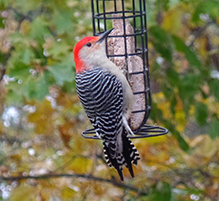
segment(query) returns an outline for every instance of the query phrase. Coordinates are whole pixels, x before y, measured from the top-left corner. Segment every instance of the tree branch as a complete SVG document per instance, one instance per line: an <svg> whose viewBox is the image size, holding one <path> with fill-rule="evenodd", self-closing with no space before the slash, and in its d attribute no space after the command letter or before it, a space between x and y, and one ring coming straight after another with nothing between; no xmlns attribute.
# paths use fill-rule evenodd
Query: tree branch
<svg viewBox="0 0 219 201"><path fill-rule="evenodd" d="M103 182L111 184L119 188L126 189L137 193L140 195L148 195L146 194L148 193L143 190L127 184L122 183L112 179L105 179L100 177L96 177L92 175L78 174L43 174L45 175L30 176L32 175L22 176L16 176L8 177L0 176L0 181L17 181L29 179L33 179L40 180L42 179L57 178L67 177L72 178L83 178L89 180L100 182Z"/></svg>
<svg viewBox="0 0 219 201"><path fill-rule="evenodd" d="M188 46L190 46L190 47L194 45L195 40L201 36L202 34L210 25L215 24L215 21L210 21L206 23L204 27L199 27L199 29L194 31L193 35L194 37L194 38L190 43Z"/></svg>

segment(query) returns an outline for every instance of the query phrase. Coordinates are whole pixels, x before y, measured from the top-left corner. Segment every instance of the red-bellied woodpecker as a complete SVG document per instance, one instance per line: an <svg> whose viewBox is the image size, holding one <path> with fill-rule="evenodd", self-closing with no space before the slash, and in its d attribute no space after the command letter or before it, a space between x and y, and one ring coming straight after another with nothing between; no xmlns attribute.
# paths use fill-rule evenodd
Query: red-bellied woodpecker
<svg viewBox="0 0 219 201"><path fill-rule="evenodd" d="M124 165L128 168L132 177L134 177L132 166L132 162L135 166L140 158L139 154L135 147L127 136L130 135L134 135L127 122L131 112L133 94L128 82L122 72L107 58L105 50L105 39L111 31L110 29L99 36L86 37L77 43L74 49L74 58L76 66L76 78L77 92L81 102L96 132L96 135L103 140L103 147L106 161L109 166L114 166L120 176L121 180L123 180L123 175L122 170Z"/></svg>

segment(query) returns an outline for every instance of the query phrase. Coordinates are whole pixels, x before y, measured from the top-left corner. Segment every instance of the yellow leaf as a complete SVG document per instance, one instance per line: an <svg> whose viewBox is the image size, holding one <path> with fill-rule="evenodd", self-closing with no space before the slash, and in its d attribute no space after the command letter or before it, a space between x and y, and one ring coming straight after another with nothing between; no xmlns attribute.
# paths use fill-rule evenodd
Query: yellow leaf
<svg viewBox="0 0 219 201"><path fill-rule="evenodd" d="M72 123L66 122L66 123L62 125L58 125L60 126L58 127L60 135L64 144L67 148L71 148L69 146L69 141L71 140L71 136L70 133L72 128L74 124L71 122Z"/></svg>
<svg viewBox="0 0 219 201"><path fill-rule="evenodd" d="M47 100L46 99L42 102L40 102L36 104L36 110L35 112L28 115L28 121L32 123L34 123L35 127L35 132L38 134L46 134L48 135L53 134L54 129L53 120L54 109L51 107L51 103Z"/></svg>
<svg viewBox="0 0 219 201"><path fill-rule="evenodd" d="M78 193L76 191L71 188L70 188L66 186L66 187L63 188L61 194L62 194L62 198L64 198L64 200L71 200L71 198L72 198Z"/></svg>
<svg viewBox="0 0 219 201"><path fill-rule="evenodd" d="M147 142L152 143L150 144L154 144L164 142L166 141L166 135L162 135L164 136L151 137L147 138Z"/></svg>
<svg viewBox="0 0 219 201"><path fill-rule="evenodd" d="M12 193L10 197L10 200L13 201L34 201L36 200L36 196L38 192L37 188L35 188L31 186L27 185L23 186L25 185L21 185L13 189Z"/></svg>
<svg viewBox="0 0 219 201"><path fill-rule="evenodd" d="M12 154L14 155L10 155L10 159L15 160L13 161L20 162L21 160L21 155L17 154Z"/></svg>
<svg viewBox="0 0 219 201"><path fill-rule="evenodd" d="M78 158L80 157L73 159L71 164L69 166L69 170L71 170L75 172L76 173L81 174L89 172L91 169L91 165L92 167L93 161L91 159L83 157L82 159L82 157Z"/></svg>
<svg viewBox="0 0 219 201"><path fill-rule="evenodd" d="M211 139L209 135L203 135L203 136L202 140L198 143L198 148L196 149L196 153L202 156L209 158L213 156L218 150L218 146L216 145L216 141Z"/></svg>
<svg viewBox="0 0 219 201"><path fill-rule="evenodd" d="M77 113L80 109L81 111L81 105L79 105L79 99L77 95L76 94L72 95L70 95L66 93L60 91L59 94L56 99L57 104L63 106L69 111L70 108L72 113L76 112Z"/></svg>
<svg viewBox="0 0 219 201"><path fill-rule="evenodd" d="M172 33L173 34L174 34L178 35L180 30L182 26L182 18L181 20L183 12L178 8L180 7L175 7L177 8L173 8L169 10L164 14L163 19L162 28Z"/></svg>
<svg viewBox="0 0 219 201"><path fill-rule="evenodd" d="M94 183L94 189L93 187L94 191L95 194L100 196L101 195L104 193L105 193L105 192L102 186L100 185L98 184L100 183Z"/></svg>
<svg viewBox="0 0 219 201"><path fill-rule="evenodd" d="M27 20L23 20L25 21L22 21L20 28L20 32L24 34L22 35L27 35L30 31L30 26L31 22Z"/></svg>

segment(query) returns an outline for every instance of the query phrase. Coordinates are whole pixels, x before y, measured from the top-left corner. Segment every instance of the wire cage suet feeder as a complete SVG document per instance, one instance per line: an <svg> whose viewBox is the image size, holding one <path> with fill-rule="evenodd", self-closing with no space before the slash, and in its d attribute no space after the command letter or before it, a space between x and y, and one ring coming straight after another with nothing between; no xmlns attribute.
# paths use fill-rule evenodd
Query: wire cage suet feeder
<svg viewBox="0 0 219 201"><path fill-rule="evenodd" d="M122 70L130 84L134 96L134 100L132 114L129 123L135 135L136 136L130 136L131 139L138 138L154 137L167 134L168 130L165 128L157 126L147 125L146 122L150 114L151 108L151 95L149 75L148 48L147 33L146 10L146 0L130 0L126 2L123 0L91 0L93 31L93 35L98 35L110 29L115 28L108 37L106 41L106 51L108 58L118 66ZM91 139L100 139L95 133L95 129L90 129L82 132L83 137Z"/></svg>

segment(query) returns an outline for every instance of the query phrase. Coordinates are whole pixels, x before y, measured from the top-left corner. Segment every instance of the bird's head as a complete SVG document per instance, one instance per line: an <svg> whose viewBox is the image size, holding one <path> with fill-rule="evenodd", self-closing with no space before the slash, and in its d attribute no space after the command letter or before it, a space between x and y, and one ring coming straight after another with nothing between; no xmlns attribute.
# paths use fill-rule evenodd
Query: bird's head
<svg viewBox="0 0 219 201"><path fill-rule="evenodd" d="M105 49L105 39L110 33L113 29L112 29L105 32L98 36L89 36L84 38L75 45L74 50L74 59L76 66L76 73L81 72L84 70L86 70L95 66L96 64L97 66L104 57L104 60L106 56Z"/></svg>

